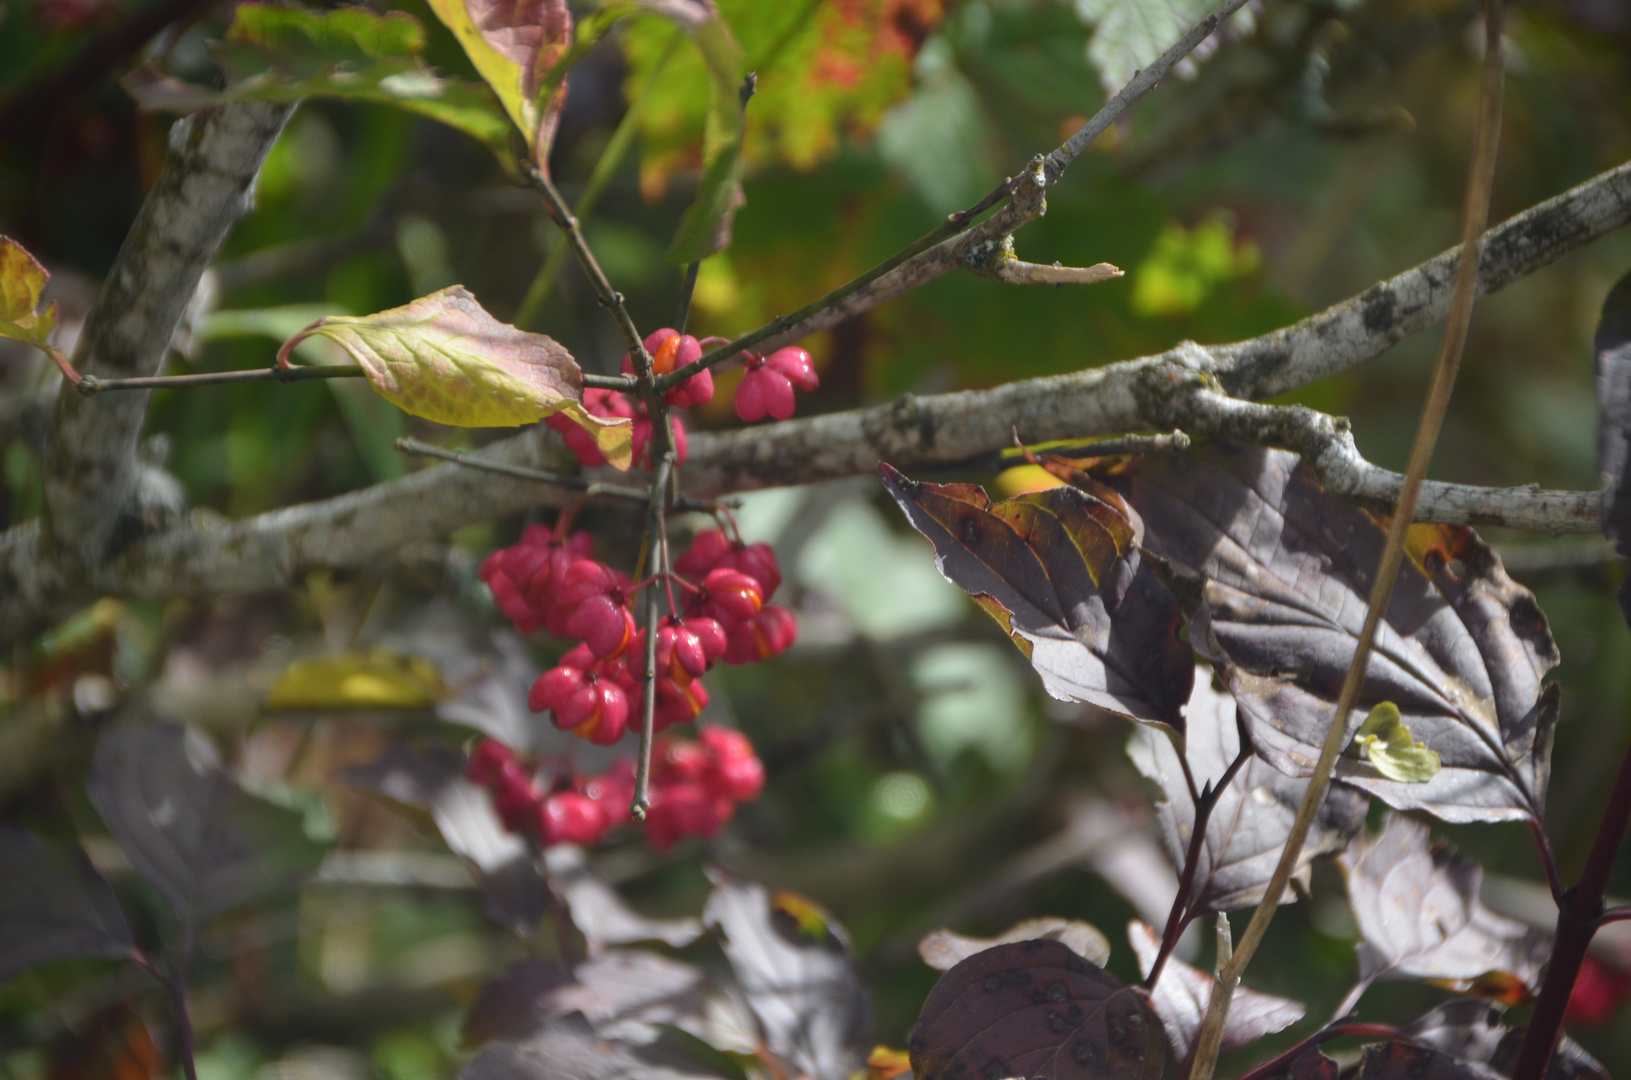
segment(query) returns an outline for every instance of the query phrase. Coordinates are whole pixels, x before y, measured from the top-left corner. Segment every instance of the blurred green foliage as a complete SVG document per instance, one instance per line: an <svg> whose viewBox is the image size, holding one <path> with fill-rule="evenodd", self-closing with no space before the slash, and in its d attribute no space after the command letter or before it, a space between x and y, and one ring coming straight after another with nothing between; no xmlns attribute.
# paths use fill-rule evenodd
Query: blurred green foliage
<svg viewBox="0 0 1631 1080"><path fill-rule="evenodd" d="M1182 340L1231 341L1282 326L1453 244L1476 99L1475 5L1458 0L1264 0L1213 56L1157 92L1078 161L1016 245L1027 261L1122 265L1126 278L1080 290L1018 287L953 275L808 341L822 373L810 412L1077 370L1160 350ZM1137 976L1119 931L1135 910L1083 856L1028 878L1024 859L1058 837L1083 801L1141 809L1149 797L1122 755L1122 723L1043 699L1033 675L1000 632L934 574L928 551L862 481L750 499L743 530L778 544L802 625L801 646L774 664L721 671L710 692L760 748L771 782L717 845L658 858L632 842L612 846L604 865L646 912L694 913L707 857L814 896L848 923L876 998L879 1040L899 1046L934 975L912 953L917 934L939 924L988 933L1031 913L1093 920L1117 945L1112 971ZM701 265L691 331L741 333L804 303L908 243L1063 137L1103 102L1114 23L1136 5L1045 0L722 0L720 7L759 78L745 121L746 189L731 248ZM481 141L383 104L305 103L263 169L253 209L220 252L217 303L171 371L266 367L278 341L323 312L373 313L456 281L510 319L556 240L536 196L512 183ZM54 666L18 660L0 704L0 729L52 707L94 726L98 713L73 711L75 688L97 671L220 734L251 772L323 793L342 848L438 855L438 844L332 779L339 768L374 757L388 735L461 736L424 713L268 718L255 697L292 656L457 630L490 658L494 616L473 579L473 561L524 524L510 519L320 591L145 609ZM484 976L520 954L466 891L353 884L314 884L297 909L246 916L202 944L197 993L205 1080L318 1074L421 1080L457 1069L457 1018ZM0 5L0 228L45 261L66 324L81 318L161 162L168 118L137 112L116 81L135 52L24 117L5 106L143 5L107 0L87 27L53 30L43 2ZM1595 487L1589 341L1603 293L1631 262L1631 236L1620 231L1480 304L1433 475L1470 483ZM671 321L681 276L660 260L699 181L711 89L699 53L687 43L657 72L676 31L660 18L629 18L573 72L551 170L575 201L627 107L654 80L635 153L617 167L586 232L642 328ZM390 446L399 434L455 442L346 380L155 393L147 428L195 508L233 518L353 490L412 468ZM1502 218L1631 156L1631 19L1619 4L1543 0L1510 11L1511 64L1493 216ZM1631 644L1603 577L1539 591L1561 648L1564 700L1548 816L1566 878L1576 873L1628 728ZM1352 976L1355 933L1334 874L1317 876L1315 900L1283 910L1252 972L1252 984L1328 1014ZM1394 469L1404 463L1438 334L1428 330L1362 369L1287 396L1351 418L1363 453ZM0 1061L10 1076L41 1076L54 1038L134 984L93 963L40 971L0 990ZM0 350L4 525L37 517L52 378L35 356ZM59 836L100 831L80 792L87 748L68 749L5 794L8 818ZM568 264L534 321L592 370L614 371L624 348L577 268ZM149 47L177 77L211 86L224 11L207 7ZM1443 829L1493 873L1538 874L1521 828ZM474 77L457 44L422 2L394 4L424 25L426 63L447 76ZM606 556L633 565L639 521L617 507L585 511ZM1366 1017L1402 1021L1438 999L1432 990L1397 984L1366 997ZM1615 1072L1631 1068L1631 1023L1577 1034ZM164 931L128 873L115 879L145 941ZM730 372L695 426L730 426ZM1611 892L1631 895L1631 868L1620 866Z"/></svg>

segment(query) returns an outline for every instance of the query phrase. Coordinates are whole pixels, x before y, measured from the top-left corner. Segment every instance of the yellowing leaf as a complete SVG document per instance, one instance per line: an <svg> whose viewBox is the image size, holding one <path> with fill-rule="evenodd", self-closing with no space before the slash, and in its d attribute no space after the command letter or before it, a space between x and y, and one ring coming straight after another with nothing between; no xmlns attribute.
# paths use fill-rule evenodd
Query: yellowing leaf
<svg viewBox="0 0 1631 1080"><path fill-rule="evenodd" d="M376 649L296 660L280 675L266 696L267 709L345 709L426 708L446 697L447 689L437 666L425 658L404 656L389 649Z"/></svg>
<svg viewBox="0 0 1631 1080"><path fill-rule="evenodd" d="M320 335L336 342L361 366L377 392L407 412L439 423L463 427L506 427L532 423L561 411L594 435L598 449L616 467L626 471L631 460L632 424L628 419L606 419L589 414L582 405L582 372L567 350L548 336L525 332L492 318L468 291L457 284L398 308L363 317L332 316L322 319L284 343L278 354L278 366L287 366L290 351L308 336Z"/></svg>
<svg viewBox="0 0 1631 1080"><path fill-rule="evenodd" d="M1006 469L996 477L995 485L1004 496L1011 497L1061 486L1066 483L1039 465L1025 464Z"/></svg>
<svg viewBox="0 0 1631 1080"><path fill-rule="evenodd" d="M1424 783L1436 776L1442 767L1439 755L1415 739L1402 720L1399 709L1391 702L1384 702L1374 707L1356 735L1355 743L1383 776L1401 783Z"/></svg>
<svg viewBox="0 0 1631 1080"><path fill-rule="evenodd" d="M19 244L8 237L0 236L0 337L6 337L37 345L44 345L56 322L56 304L52 304L42 312L37 310L42 290L50 275L39 262Z"/></svg>
<svg viewBox="0 0 1631 1080"><path fill-rule="evenodd" d="M510 118L521 131L540 166L544 166L565 88L561 83L542 108L537 99L549 73L565 53L572 38L572 19L565 0L428 0L433 12L456 36L478 72L495 93Z"/></svg>

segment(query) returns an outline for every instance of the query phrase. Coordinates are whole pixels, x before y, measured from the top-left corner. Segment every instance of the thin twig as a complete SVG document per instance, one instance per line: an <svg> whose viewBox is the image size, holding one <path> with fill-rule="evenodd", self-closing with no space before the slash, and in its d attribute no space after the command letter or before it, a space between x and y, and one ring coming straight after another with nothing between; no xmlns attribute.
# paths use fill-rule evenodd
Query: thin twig
<svg viewBox="0 0 1631 1080"><path fill-rule="evenodd" d="M650 761L655 722L659 604L659 590L649 586L646 593L643 693L635 785L630 811L634 819L643 821L650 806L649 795ZM663 495L673 463L673 452L669 451L659 458L654 473L649 503L647 531L647 574L656 576L662 572L662 543L666 528L663 512Z"/></svg>
<svg viewBox="0 0 1631 1080"><path fill-rule="evenodd" d="M395 440L394 446L402 452L435 458L469 468L581 491L588 497L606 497L647 504L651 497L651 488L590 481L580 475L555 473L486 460L464 451L452 451L432 446L407 437ZM711 513L723 506L737 505L739 500L713 500L682 497L672 502L673 508L680 511Z"/></svg>
<svg viewBox="0 0 1631 1080"><path fill-rule="evenodd" d="M350 365L324 365L301 367L256 369L168 376L136 377L116 379L101 379L91 375L85 376L77 388L81 395L90 396L109 391L175 389L256 382L273 382L288 383L319 379L365 377L366 373L361 367Z"/></svg>
<svg viewBox="0 0 1631 1080"><path fill-rule="evenodd" d="M1327 790L1335 760L1348 741L1349 716L1357 702L1378 624L1387 608L1404 554L1404 537L1413 520L1424 476L1440 431L1454 385L1475 300L1482 235L1487 218L1494 173L1502 103L1503 55L1501 0L1485 0L1486 50L1474 152L1469 174L1462 229L1462 253L1445 334L1431 386L1369 600L1369 609L1319 758L1268 889L1229 961L1214 984L1206 1018L1198 1040L1189 1080L1212 1080L1233 992L1272 919Z"/></svg>

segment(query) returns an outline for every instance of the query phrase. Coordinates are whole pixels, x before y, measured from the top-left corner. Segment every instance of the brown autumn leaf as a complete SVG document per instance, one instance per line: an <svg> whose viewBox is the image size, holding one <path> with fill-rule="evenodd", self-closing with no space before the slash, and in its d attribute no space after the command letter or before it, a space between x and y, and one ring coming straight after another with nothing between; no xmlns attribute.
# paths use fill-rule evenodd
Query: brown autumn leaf
<svg viewBox="0 0 1631 1080"><path fill-rule="evenodd" d="M588 413L582 405L582 373L569 352L548 336L521 331L490 316L464 286L454 285L395 309L361 317L327 316L285 342L278 352L278 366L287 367L290 351L304 339L317 334L337 342L364 371L377 392L410 414L461 428L520 426L562 411L594 436L599 449L612 465L626 471L631 461L632 425L628 419L606 419Z"/></svg>
<svg viewBox="0 0 1631 1080"><path fill-rule="evenodd" d="M1120 491L1145 528L1144 544L1179 571L1198 573L1190 637L1196 650L1228 673L1229 687L1247 718L1255 751L1284 773L1306 777L1317 759L1365 616L1371 579L1386 537L1379 520L1324 490L1310 468L1284 451L1213 444L1199 453L1144 458L1100 472ZM1358 706L1348 718L1350 748L1338 759L1337 776L1400 809L1422 809L1451 822L1539 819L1544 801L1557 699L1540 681L1557 660L1556 646L1533 595L1508 577L1498 558L1470 529L1430 526L1412 539L1417 556L1405 564L1377 638ZM1398 706L1406 729L1441 758L1438 774L1420 783L1387 779L1350 742L1372 707L1387 700Z"/></svg>
<svg viewBox="0 0 1631 1080"><path fill-rule="evenodd" d="M996 946L967 958L945 974L930 993L907 1043L916 1080L948 1080L960 1076L1062 1080L1158 1080L1164 1068L1166 1040L1160 1020L1140 995L1058 941L1035 940Z"/></svg>
<svg viewBox="0 0 1631 1080"><path fill-rule="evenodd" d="M883 463L879 468L885 487L917 530L934 545L937 569L994 616L1028 657L1053 697L1083 701L1137 719L1182 727L1182 711L1195 673L1191 647L1178 636L1183 617L1176 598L1154 575L1136 542L1133 526L1117 507L1075 487L1058 487L993 503L977 485L917 483Z"/></svg>

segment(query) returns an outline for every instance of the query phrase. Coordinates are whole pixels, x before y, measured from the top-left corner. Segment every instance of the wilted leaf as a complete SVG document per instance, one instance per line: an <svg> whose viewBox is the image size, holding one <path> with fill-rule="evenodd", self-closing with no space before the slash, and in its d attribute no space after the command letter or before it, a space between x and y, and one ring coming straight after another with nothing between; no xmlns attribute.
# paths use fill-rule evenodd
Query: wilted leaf
<svg viewBox="0 0 1631 1080"><path fill-rule="evenodd" d="M1285 775L1253 756L1216 798L1187 902L1192 910L1232 911L1260 903L1276 866L1309 782ZM1158 784L1166 798L1156 805L1165 845L1175 866L1183 867L1193 832L1195 809L1173 741L1161 731L1139 725L1131 732L1127 754L1141 773ZM1185 715L1185 754L1196 786L1216 785L1240 751L1235 702L1227 695L1216 692L1204 675L1196 680ZM1342 850L1363 825L1370 798L1343 784L1334 783L1311 827L1293 875L1306 885L1315 859ZM1281 902L1291 902L1296 895L1288 886Z"/></svg>
<svg viewBox="0 0 1631 1080"><path fill-rule="evenodd" d="M73 958L128 959L136 948L119 905L108 883L93 870L80 852L63 852L29 832L0 825L0 865L6 869L0 880L0 981L6 981L39 964Z"/></svg>
<svg viewBox="0 0 1631 1080"><path fill-rule="evenodd" d="M1608 496L1603 518L1603 530L1622 556L1631 553L1631 456L1631 273L1625 274L1606 296L1593 344L1599 413L1598 462ZM1631 578L1621 584L1619 599L1625 618L1631 623Z"/></svg>
<svg viewBox="0 0 1631 1080"><path fill-rule="evenodd" d="M701 921L690 917L663 919L647 918L630 908L612 886L591 868L581 847L561 843L544 852L546 877L549 885L568 907L573 923L584 936L587 950L591 956L599 955L607 946L656 940L677 948L690 944L703 933Z"/></svg>
<svg viewBox="0 0 1631 1080"><path fill-rule="evenodd" d="M362 7L343 7L328 11L288 5L239 3L224 41L213 50L229 82L223 90L183 82L150 65L134 70L122 82L142 108L188 113L232 100L294 101L304 97L325 97L390 104L455 127L491 147L502 159L510 157L511 123L487 87L436 74L420 59L425 45L423 26L411 15L401 12L376 13Z"/></svg>
<svg viewBox="0 0 1631 1080"><path fill-rule="evenodd" d="M1074 0L1081 19L1096 25L1088 49L1088 58L1098 70L1107 94L1116 92L1143 68L1161 55L1216 6L1215 0Z"/></svg>
<svg viewBox="0 0 1631 1080"><path fill-rule="evenodd" d="M437 666L426 658L405 656L384 647L297 660L281 673L267 693L265 704L269 710L304 709L338 710L345 709L429 708L445 697L447 690Z"/></svg>
<svg viewBox="0 0 1631 1080"><path fill-rule="evenodd" d="M1204 453L1141 458L1108 476L1144 523L1146 546L1175 565L1204 575L1190 636L1196 650L1228 672L1229 686L1249 722L1254 751L1290 775L1308 775L1317 759L1365 616L1370 585L1386 534L1375 518L1328 493L1296 456L1282 451L1212 445ZM1338 761L1336 775L1402 809L1422 809L1453 822L1539 818L1544 799L1557 703L1555 688L1542 692L1541 678L1558 660L1545 618L1529 592L1509 579L1496 556L1470 529L1417 525L1421 561L1407 560L1378 633L1359 707L1347 718L1348 742L1374 704L1393 701L1410 733L1438 755L1443 768L1427 782L1401 783L1381 775L1351 744Z"/></svg>
<svg viewBox="0 0 1631 1080"><path fill-rule="evenodd" d="M916 1080L948 1080L960 1076L1062 1080L1158 1080L1163 1071L1166 1044L1160 1020L1137 993L1057 941L1030 941L999 946L977 953L945 973L927 998L908 1043Z"/></svg>
<svg viewBox="0 0 1631 1080"><path fill-rule="evenodd" d="M87 786L89 798L136 869L160 893L182 924L194 927L237 907L298 886L319 866L326 848L306 835L302 814L250 795L222 768L214 747L202 735L174 724L154 723L115 729L103 737L96 750Z"/></svg>
<svg viewBox="0 0 1631 1080"><path fill-rule="evenodd" d="M769 1050L817 1080L845 1078L864 1064L871 1028L870 1006L841 928L810 902L789 892L772 895L761 885L734 877L716 868L709 872L716 885L703 910L703 923L718 936L742 994L758 1019Z"/></svg>
<svg viewBox="0 0 1631 1080"><path fill-rule="evenodd" d="M572 35L572 18L566 0L428 0L434 13L454 34L525 140L537 163L547 170L547 158L565 89L562 83L546 103L538 100L547 76L569 47Z"/></svg>
<svg viewBox="0 0 1631 1080"><path fill-rule="evenodd" d="M1176 1058L1186 1059L1200 1032L1209 1003L1213 977L1169 955L1151 996L1151 1005L1161 1020ZM1243 1046L1298 1022L1306 1013L1306 1007L1300 1003L1239 986L1235 989L1222 1038L1222 1050ZM1159 952L1161 936L1141 921L1130 922L1127 933L1138 959L1140 971L1147 977Z"/></svg>
<svg viewBox="0 0 1631 1080"><path fill-rule="evenodd" d="M1350 901L1364 941L1358 946L1361 988L1379 980L1420 979L1457 991L1517 1003L1538 989L1541 970L1550 952L1550 938L1516 921L1493 913L1478 900L1483 870L1476 861L1430 839L1427 827L1399 814L1389 814L1381 833L1373 840L1361 835L1338 861L1346 877Z"/></svg>
<svg viewBox="0 0 1631 1080"><path fill-rule="evenodd" d="M373 764L343 770L342 780L405 805L427 810L449 848L471 865L481 888L485 909L492 918L525 939L534 936L545 909L544 883L532 860L530 847L522 838L505 830L493 809L489 794L464 778L465 758L448 748L432 744L416 748L400 743L391 745Z"/></svg>
<svg viewBox="0 0 1631 1080"><path fill-rule="evenodd" d="M1027 653L1051 696L1084 701L1141 720L1160 721L1181 729L1181 709L1195 673L1191 647L1177 637L1183 618L1175 598L1144 563L1130 523L1116 508L1074 487L1061 487L1027 494L993 504L977 485L915 483L884 463L879 468L885 487L917 530L931 541L941 574L983 603Z"/></svg>
<svg viewBox="0 0 1631 1080"><path fill-rule="evenodd" d="M50 275L40 263L18 243L8 237L0 236L0 336L38 345L44 345L56 324L56 304L52 303L43 311L37 310L43 288Z"/></svg>
<svg viewBox="0 0 1631 1080"><path fill-rule="evenodd" d="M918 943L919 955L928 966L944 972L968 957L997 945L1033 940L1052 940L1061 942L1077 954L1101 967L1108 965L1111 949L1108 941L1097 928L1083 921L1049 917L1024 920L995 938L983 939L963 936L942 928L931 932Z"/></svg>
<svg viewBox="0 0 1631 1080"><path fill-rule="evenodd" d="M1405 1033L1421 1045L1464 1059L1491 1066L1499 1074L1510 1077L1526 1029L1511 1029L1501 1023L1505 1006L1482 1001L1462 1000L1445 1003L1436 1007L1405 1029ZM1547 1071L1547 1080L1609 1080L1607 1070L1566 1034L1559 1041Z"/></svg>
<svg viewBox="0 0 1631 1080"><path fill-rule="evenodd" d="M602 1037L582 1015L570 1015L549 1022L524 1040L492 1043L458 1073L461 1080L717 1080L718 1075L689 1057L668 1041L642 1045Z"/></svg>
<svg viewBox="0 0 1631 1080"><path fill-rule="evenodd" d="M457 284L398 308L363 317L328 316L284 343L277 356L281 366L296 344L315 333L337 342L360 365L377 392L407 412L440 423L464 427L502 427L529 424L561 411L591 433L605 458L620 470L629 468L633 427L628 419L609 420L589 414L581 404L582 372L567 350L547 336L525 332L492 318L467 290Z"/></svg>
<svg viewBox="0 0 1631 1080"><path fill-rule="evenodd" d="M569 970L548 961L530 960L515 965L486 983L464 1020L460 1041L469 1048L495 1040L520 1041L550 1022L578 1011L601 1037L641 1044L651 1043L659 1037L658 1025L676 1026L702 1038L707 1029L707 979L699 969L646 951L618 950L582 962Z"/></svg>

